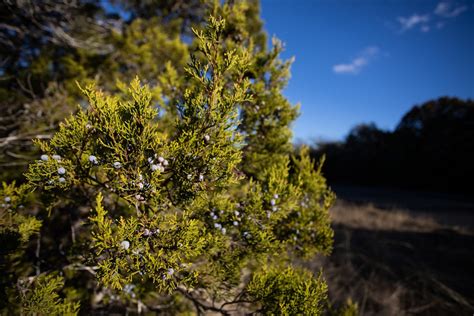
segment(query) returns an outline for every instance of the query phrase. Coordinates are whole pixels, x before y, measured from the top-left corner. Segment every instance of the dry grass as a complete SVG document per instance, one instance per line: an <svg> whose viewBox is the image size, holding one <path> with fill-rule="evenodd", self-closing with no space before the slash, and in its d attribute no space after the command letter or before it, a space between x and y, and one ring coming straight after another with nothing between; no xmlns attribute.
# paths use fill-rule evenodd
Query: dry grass
<svg viewBox="0 0 474 316"><path fill-rule="evenodd" d="M361 205L339 202L331 211L335 233L335 242L333 254L328 257L318 257L308 265L316 272L322 267L329 286L330 296L336 305L341 304L350 298L357 302L362 315L470 315L474 309L474 237L473 231L462 230L437 223L434 219L427 216L417 216L407 211L399 210L382 210L370 204Z"/></svg>
<svg viewBox="0 0 474 316"><path fill-rule="evenodd" d="M431 217L424 215L415 216L407 211L396 209L388 211L375 207L373 204L358 205L340 201L339 200L330 212L332 221L335 225L343 225L351 228L390 231L403 231L426 232L435 231L443 227Z"/></svg>

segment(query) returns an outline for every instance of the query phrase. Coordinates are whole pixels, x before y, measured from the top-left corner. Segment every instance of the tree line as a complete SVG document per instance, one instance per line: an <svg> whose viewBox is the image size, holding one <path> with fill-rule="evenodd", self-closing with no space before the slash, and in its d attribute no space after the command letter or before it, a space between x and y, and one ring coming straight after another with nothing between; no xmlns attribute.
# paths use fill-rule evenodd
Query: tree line
<svg viewBox="0 0 474 316"><path fill-rule="evenodd" d="M396 128L392 131L382 130L372 123L358 125L351 129L343 142L321 142L312 148L312 157L319 157L326 154L326 160L323 170L330 183L339 183L360 185L389 186L411 189L468 193L472 192L472 181L474 174L474 102L468 99L464 100L452 97L443 97L415 106L403 116Z"/></svg>

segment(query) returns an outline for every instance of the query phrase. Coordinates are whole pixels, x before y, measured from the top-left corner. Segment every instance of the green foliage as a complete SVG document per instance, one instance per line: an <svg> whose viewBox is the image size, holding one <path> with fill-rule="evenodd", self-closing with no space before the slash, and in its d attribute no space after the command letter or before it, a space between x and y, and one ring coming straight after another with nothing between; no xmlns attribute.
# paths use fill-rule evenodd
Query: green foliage
<svg viewBox="0 0 474 316"><path fill-rule="evenodd" d="M28 187L25 185L17 187L14 182L10 185L3 183L3 187L0 191L0 197L1 201L0 210L0 234L2 239L16 235L18 236L18 243L24 244L29 240L31 236L38 233L42 222L33 216L26 215L23 210L27 202L27 195ZM11 244L10 244L4 240L4 248L3 252L10 248ZM17 243L15 241L11 240L13 243Z"/></svg>
<svg viewBox="0 0 474 316"><path fill-rule="evenodd" d="M300 269L290 268L282 269L279 267L265 268L262 271L255 273L247 288L249 298L262 302L258 312L263 314L280 315L321 315L323 303L326 298L327 287L320 275L316 280L310 272Z"/></svg>
<svg viewBox="0 0 474 316"><path fill-rule="evenodd" d="M176 288L178 276L180 284L191 285L196 276L192 271L187 270L185 262L191 262L202 253L205 246L211 240L201 232L198 221L190 219L186 214L168 214L149 219L130 217L126 219L122 217L114 223L108 216L102 205L102 195L97 197L96 215L90 218L93 224L92 232L93 248L101 259L98 263L98 274L101 283L113 289L123 289L128 284L141 283L151 279L160 292L170 292ZM153 233L146 227L148 231L142 230L146 223L150 227L155 227ZM155 237L151 238L152 233Z"/></svg>
<svg viewBox="0 0 474 316"><path fill-rule="evenodd" d="M6 179L20 179L27 163L32 161L38 153L31 143L31 139L39 136L48 139L58 127L61 121L76 111L76 103L85 104L84 95L77 85L77 81L86 86L97 81L101 88L112 93L120 91L120 87L125 86L137 75L149 85L153 101L158 103L162 108L162 115L167 116L167 124L164 120L160 129L170 131L176 116L175 104L179 95L184 91L184 68L189 58L189 45L181 38L183 21L179 19L170 19L165 23L159 16L147 19L135 18L130 23L103 16L101 10L89 1L77 1L77 7L72 5L69 12L66 4L52 5L37 3L26 11L39 9L38 15L47 25L28 24L33 28L39 27L41 31L37 34L30 34L47 37L38 39L43 45L36 42L27 42L18 46L23 48L24 54L19 53L3 58L9 61L18 58L25 58L13 69L2 68L2 80L0 84L0 108L6 112L2 120L4 127L0 131L0 172ZM50 22L60 34L67 28L67 40L61 39L49 38L42 29L51 29ZM55 26L55 19L68 18L68 22ZM171 2L163 5L165 11L171 10L175 5ZM54 16L50 11L56 9L61 10ZM18 8L23 15L26 8ZM195 21L202 23L204 16ZM206 4L202 1L199 5L205 8ZM74 11L74 17L68 17ZM21 2L14 5L21 7ZM7 5L8 9L15 8Z"/></svg>
<svg viewBox="0 0 474 316"><path fill-rule="evenodd" d="M346 316L355 316L359 315L358 308L358 304L353 302L350 298L344 306L343 306L338 310L337 315Z"/></svg>
<svg viewBox="0 0 474 316"><path fill-rule="evenodd" d="M326 314L330 316L356 316L360 314L359 311L358 304L354 302L353 302L351 298L348 298L345 303L338 307L333 306L328 300L328 304Z"/></svg>
<svg viewBox="0 0 474 316"><path fill-rule="evenodd" d="M61 290L64 285L64 281L62 277L42 274L31 280L20 282L19 286L21 294L20 296L21 302L21 312L28 315L77 315L79 308L79 303L70 301L66 298L61 298L58 292Z"/></svg>
<svg viewBox="0 0 474 316"><path fill-rule="evenodd" d="M280 93L288 78L290 63L278 60L281 47L276 41L273 50L267 51L256 2L238 1L233 5L216 3L212 11L225 18L210 17L207 26L193 29L195 36L190 57L185 57L189 48L156 21L133 21L122 42L133 58L123 53L123 63L130 63L124 69L133 68L148 80L143 85L136 77L128 86L120 81L130 79L128 70L120 75L116 87L106 80L99 83L103 90L91 83L80 89L85 101L61 125L50 141L35 141L42 155L30 165L26 174L27 184L19 187L4 186L13 206L32 192L37 199L32 218L24 211L13 220L2 215L1 229L13 231L24 245L42 227L36 246L25 248L34 259L20 255L19 243L13 249L9 265L13 267L25 266L4 283L9 285L36 272L35 280L25 295L45 312L76 312L80 301L82 313L113 307L137 311L189 312L193 308L200 313L211 311L227 314L234 308L263 313L300 314L321 314L326 295L326 286L321 276L314 278L310 272L291 267L294 258L308 258L317 253L330 253L333 235L327 211L335 199L321 173L321 162L316 170L306 148L292 158L290 123L298 112ZM70 68L83 67L78 72L83 79L89 77L86 64L69 62ZM176 61L159 63L155 59L175 51ZM63 272L65 281L56 277L43 276L39 273ZM179 69L174 66L188 60L187 66ZM169 46L152 43L155 37L159 44L168 41ZM57 293L68 293L63 301Z"/></svg>

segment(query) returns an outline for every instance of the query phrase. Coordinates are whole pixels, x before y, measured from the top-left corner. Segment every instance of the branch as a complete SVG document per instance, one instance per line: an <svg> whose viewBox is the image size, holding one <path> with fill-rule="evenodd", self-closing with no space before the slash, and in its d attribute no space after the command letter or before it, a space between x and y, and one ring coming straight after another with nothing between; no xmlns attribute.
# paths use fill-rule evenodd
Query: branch
<svg viewBox="0 0 474 316"><path fill-rule="evenodd" d="M49 139L53 138L51 134L41 134L39 135L27 135L9 136L4 138L0 138L0 147L4 147L8 145L9 143L17 141L29 141L32 139Z"/></svg>
<svg viewBox="0 0 474 316"><path fill-rule="evenodd" d="M95 276L97 274L96 271L100 268L97 266L87 266L79 263L75 263L64 267L63 269L70 268L74 270L81 271L87 271L90 273Z"/></svg>
<svg viewBox="0 0 474 316"><path fill-rule="evenodd" d="M177 286L177 290L194 303L198 312L199 313L201 309L205 310L215 311L213 312L218 312L224 315L232 315L221 307L219 308L214 306L208 305L205 304L195 297L185 288L181 286Z"/></svg>

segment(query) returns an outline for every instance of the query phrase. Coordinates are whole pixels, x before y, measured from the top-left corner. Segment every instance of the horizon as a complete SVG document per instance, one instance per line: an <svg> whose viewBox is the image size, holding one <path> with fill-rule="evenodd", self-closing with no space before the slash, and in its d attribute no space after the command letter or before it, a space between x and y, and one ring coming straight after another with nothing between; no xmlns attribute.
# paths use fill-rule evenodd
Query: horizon
<svg viewBox="0 0 474 316"><path fill-rule="evenodd" d="M408 2L388 1L380 2L340 0L336 1L317 1L261 0L261 15L270 40L273 35L286 44L282 59L296 57L291 69L291 77L284 93L292 104L301 103L300 116L293 126L294 142L335 141L343 140L352 127L364 123L375 123L380 129L393 130L404 114L414 106L445 96L463 99L474 99L474 60L470 55L474 48L474 1L424 1Z"/></svg>

